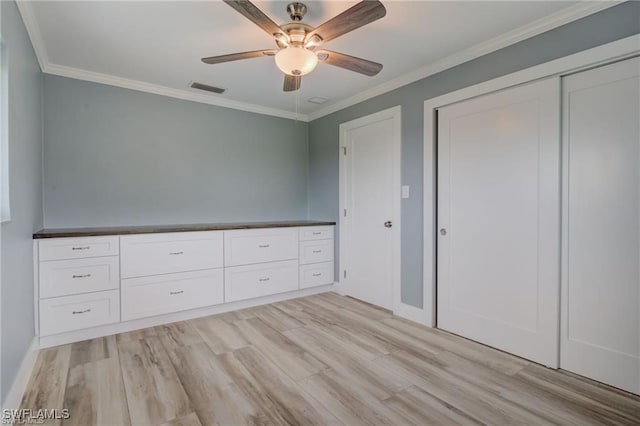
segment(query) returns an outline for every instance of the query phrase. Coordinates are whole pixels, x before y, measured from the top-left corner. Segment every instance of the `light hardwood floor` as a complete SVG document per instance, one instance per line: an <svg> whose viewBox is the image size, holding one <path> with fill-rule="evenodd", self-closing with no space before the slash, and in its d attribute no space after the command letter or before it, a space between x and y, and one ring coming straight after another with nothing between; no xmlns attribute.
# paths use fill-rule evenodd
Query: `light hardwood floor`
<svg viewBox="0 0 640 426"><path fill-rule="evenodd" d="M537 425L640 424L640 398L564 372L554 371L439 330L430 329L393 316L389 312L346 297L329 293L42 350L21 407L36 409L68 408L71 416L64 424L83 425L158 425L325 424L334 425L525 424Z"/></svg>

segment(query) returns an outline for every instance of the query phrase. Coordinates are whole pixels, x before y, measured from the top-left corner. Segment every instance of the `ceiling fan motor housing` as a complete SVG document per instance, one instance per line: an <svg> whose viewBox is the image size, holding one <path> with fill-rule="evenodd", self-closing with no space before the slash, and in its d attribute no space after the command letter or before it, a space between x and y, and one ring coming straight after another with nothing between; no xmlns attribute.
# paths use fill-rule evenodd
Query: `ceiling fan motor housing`
<svg viewBox="0 0 640 426"><path fill-rule="evenodd" d="M287 11L289 14L292 21L297 22L302 20L307 11L306 5L300 2L294 2L287 5Z"/></svg>

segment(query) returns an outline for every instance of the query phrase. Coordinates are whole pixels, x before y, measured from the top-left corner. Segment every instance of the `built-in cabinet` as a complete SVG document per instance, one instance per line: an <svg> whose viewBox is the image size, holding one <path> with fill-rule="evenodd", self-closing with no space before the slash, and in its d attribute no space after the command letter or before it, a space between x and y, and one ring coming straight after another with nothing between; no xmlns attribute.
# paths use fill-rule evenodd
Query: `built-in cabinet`
<svg viewBox="0 0 640 426"><path fill-rule="evenodd" d="M76 238L72 237L36 239L38 288L37 309L39 335L43 337L117 323L121 323L284 293L334 283L333 256L333 225L317 226L298 226L182 232L161 232Z"/></svg>

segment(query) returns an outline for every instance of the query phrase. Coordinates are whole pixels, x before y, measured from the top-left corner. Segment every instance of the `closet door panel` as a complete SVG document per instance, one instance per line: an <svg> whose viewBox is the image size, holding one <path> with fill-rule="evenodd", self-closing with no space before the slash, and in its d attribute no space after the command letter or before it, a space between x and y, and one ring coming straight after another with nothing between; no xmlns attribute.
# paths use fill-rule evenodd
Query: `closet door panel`
<svg viewBox="0 0 640 426"><path fill-rule="evenodd" d="M558 367L560 216L560 92L559 79L551 79L509 89L441 108L438 114L438 327L552 367Z"/></svg>
<svg viewBox="0 0 640 426"><path fill-rule="evenodd" d="M640 394L640 197L640 60L636 58L568 76L563 81L564 192L564 262L562 288L561 368Z"/></svg>

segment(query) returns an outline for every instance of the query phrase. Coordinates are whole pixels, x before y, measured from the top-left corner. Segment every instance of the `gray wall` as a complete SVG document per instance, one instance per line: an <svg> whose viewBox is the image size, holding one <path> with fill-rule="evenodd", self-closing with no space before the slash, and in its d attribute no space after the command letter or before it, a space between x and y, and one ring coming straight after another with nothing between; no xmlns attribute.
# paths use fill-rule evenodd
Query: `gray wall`
<svg viewBox="0 0 640 426"><path fill-rule="evenodd" d="M179 100L166 97L55 76L44 75L44 207L46 227L71 227L303 219L307 217L308 148L308 125L301 122Z"/></svg>
<svg viewBox="0 0 640 426"><path fill-rule="evenodd" d="M33 265L32 232L42 226L42 173L41 154L42 150L41 105L41 89L42 75L20 15L14 2L1 1L2 15L1 29L3 41L8 49L9 73L9 146L11 222L2 224L1 237L2 274L1 279L1 350L2 401L4 401L24 356L34 336L33 295Z"/></svg>
<svg viewBox="0 0 640 426"><path fill-rule="evenodd" d="M640 2L628 2L593 15L426 78L316 120L309 124L309 215L315 219L338 220L338 162L339 124L397 105L402 105L402 184L411 186L411 199L402 199L402 302L422 308L422 212L423 104L425 100L456 90L548 61L635 34L640 33Z"/></svg>

